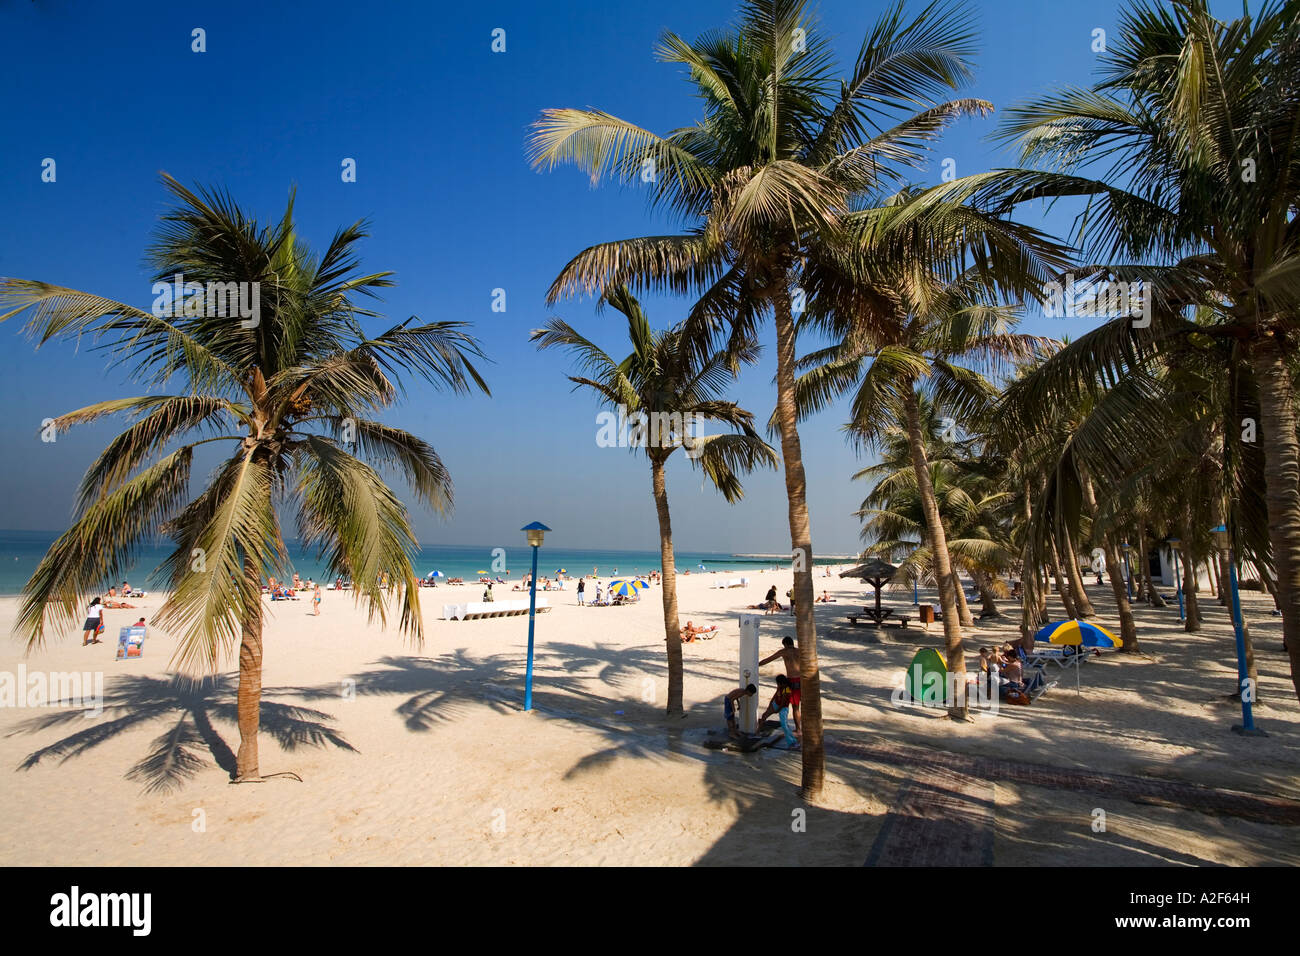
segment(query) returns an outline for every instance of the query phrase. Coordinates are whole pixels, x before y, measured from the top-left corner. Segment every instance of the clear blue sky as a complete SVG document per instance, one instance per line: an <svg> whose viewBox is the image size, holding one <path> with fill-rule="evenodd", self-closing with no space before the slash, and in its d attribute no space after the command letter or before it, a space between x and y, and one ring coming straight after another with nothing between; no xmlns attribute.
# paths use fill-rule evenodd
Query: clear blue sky
<svg viewBox="0 0 1300 956"><path fill-rule="evenodd" d="M277 215L296 183L299 232L318 247L342 224L370 219L363 266L396 272L399 284L381 305L387 317L470 320L493 362L486 369L493 397L456 398L418 386L389 420L432 441L450 468L456 485L456 514L446 522L416 511L415 528L425 542L514 545L524 522L539 518L556 530L555 543L568 547L655 548L656 525L645 459L596 445L595 405L568 388L564 355L535 352L526 334L557 313L620 356L626 352L617 315L596 316L589 300L545 308L544 290L570 256L594 242L673 227L651 217L636 190L591 187L576 169L534 173L524 159L526 129L544 107L597 106L661 132L693 122L699 110L679 69L652 58L656 38L667 28L690 38L733 19L734 3L693 0L616 4L594 0L461 4L316 2L311 4L134 2L127 4L0 0L0 106L8 133L0 157L0 275L44 280L147 306L153 301L141 258L165 199L157 173L229 189L245 209L266 220ZM60 343L35 352L12 322L0 328L0 444L9 453L0 477L0 528L63 529L82 472L113 433L110 425L82 428L49 445L38 441L39 421L91 402L139 392L98 355ZM1061 84L1086 84L1093 68L1092 30L1113 31L1117 3L979 2L983 45L973 92L1001 107ZM788 547L783 481L778 471L749 477L745 502L729 507L679 457L668 477L679 549L774 552ZM843 408L824 413L803 428L815 550L825 553L857 549L857 523L851 516L867 489L848 479L862 464L842 439ZM846 70L883 3L876 0L825 0L817 10ZM964 122L948 135L927 178L938 181L938 158L953 156L959 176L1012 161L986 141L993 119ZM737 383L735 397L765 421L774 400L771 356ZM654 298L646 303L660 328L679 321L685 302ZM1027 328L1055 335L1080 332L1083 325L1036 319ZM357 183L340 181L344 157L357 160ZM491 312L492 289L507 289L507 312ZM207 53L191 52L191 29L206 30ZM492 29L506 30L506 53L490 52ZM40 181L45 157L57 161L57 183Z"/></svg>

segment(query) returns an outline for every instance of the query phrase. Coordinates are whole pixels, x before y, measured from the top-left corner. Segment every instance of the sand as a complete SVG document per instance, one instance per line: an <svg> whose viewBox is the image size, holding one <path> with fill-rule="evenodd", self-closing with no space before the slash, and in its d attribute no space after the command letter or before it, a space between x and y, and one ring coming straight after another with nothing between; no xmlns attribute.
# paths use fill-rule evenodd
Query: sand
<svg viewBox="0 0 1300 956"><path fill-rule="evenodd" d="M0 673L88 671L103 674L106 711L93 719L67 707L0 707L0 766L6 798L0 811L0 863L11 865L541 864L616 865L747 864L862 865L908 775L907 767L831 753L826 791L815 806L800 801L798 753L727 754L703 747L703 736L721 727L720 697L735 684L739 612L775 583L781 595L792 584L790 572L751 573L748 589L712 590L725 575L684 575L678 584L683 621L719 625L718 637L684 646L686 719L665 720L666 669L659 589L627 608L581 608L572 589L547 595L556 608L538 617L534 712L522 712L527 617L461 622L440 620L442 603L479 599L481 585L422 590L423 647L370 623L349 594L323 591L322 615L312 617L310 601L267 603L261 770L298 774L235 787L228 778L239 736L233 723L234 669L198 687L168 677L174 637L151 627L143 659L114 661L116 628L157 612L160 598L146 598L135 611L109 611L106 643L85 648L72 632L27 656L13 638L0 645ZM826 733L836 741L898 744L1300 798L1300 718L1276 619L1258 594L1243 597L1256 642L1263 700L1256 717L1270 736L1247 740L1229 731L1240 711L1219 699L1235 684L1234 641L1226 612L1205 595L1207 622L1201 634L1184 634L1173 610L1138 609L1142 654L1109 654L1084 669L1080 695L1069 677L1029 708L1003 707L963 725L890 701L915 647L942 645L939 625L887 635L843 626L865 591L856 581L817 577L838 603L817 605ZM996 864L1300 864L1300 828L1106 798L1107 832L1092 830L1098 794L998 782L993 860ZM1005 601L1006 618L969 629L967 648L1016 637L1017 608ZM192 766L175 776L176 761L144 764L156 749L179 738ZM765 653L794 631L791 616L763 617ZM1089 588L1105 626L1116 625L1107 589ZM0 598L0 631L11 632L18 601ZM913 615L910 590L886 593L886 602ZM778 669L764 668L764 702ZM498 601L518 596L498 586Z"/></svg>

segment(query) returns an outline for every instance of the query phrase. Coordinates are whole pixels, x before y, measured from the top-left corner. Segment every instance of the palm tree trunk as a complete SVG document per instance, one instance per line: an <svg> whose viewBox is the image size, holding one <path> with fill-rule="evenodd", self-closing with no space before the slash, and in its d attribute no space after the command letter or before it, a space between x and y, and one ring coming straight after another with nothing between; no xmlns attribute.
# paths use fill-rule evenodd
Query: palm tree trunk
<svg viewBox="0 0 1300 956"><path fill-rule="evenodd" d="M1054 537L1051 541L1051 570L1055 583L1058 595L1068 617L1072 619L1079 617L1071 594L1065 584L1060 569L1060 557Z"/></svg>
<svg viewBox="0 0 1300 956"><path fill-rule="evenodd" d="M1150 561L1147 554L1146 533L1146 528L1144 524L1139 526L1138 533L1139 550L1141 558L1142 579L1148 605L1155 608L1163 608L1167 606L1163 598L1155 587L1150 570Z"/></svg>
<svg viewBox="0 0 1300 956"><path fill-rule="evenodd" d="M651 460L653 491L659 523L662 575L661 585L668 667L667 715L683 715L683 660L675 575L675 559L673 550L671 521L665 481L665 460L654 456Z"/></svg>
<svg viewBox="0 0 1300 956"><path fill-rule="evenodd" d="M1002 617L993 594L991 576L980 572L972 572L972 576L978 589L982 607L981 618Z"/></svg>
<svg viewBox="0 0 1300 956"><path fill-rule="evenodd" d="M931 547L933 565L942 609L947 668L950 673L961 675L965 674L963 639L958 613L956 591L960 589L954 574L930 474L915 391L909 386L902 391L909 445ZM956 717L966 717L966 702L963 698L960 702L950 701L949 713ZM964 679L958 679L958 690L964 689Z"/></svg>
<svg viewBox="0 0 1300 956"><path fill-rule="evenodd" d="M957 568L954 564L953 574L958 611L958 619L962 627L973 627L974 622Z"/></svg>
<svg viewBox="0 0 1300 956"><path fill-rule="evenodd" d="M237 719L240 743L236 759L236 782L248 782L261 780L259 763L258 740L260 724L260 706L262 671L262 622L261 583L258 568L250 557L245 556L244 569L250 594L256 595L256 602L248 612L242 624L242 634L239 655L239 680L237 692Z"/></svg>
<svg viewBox="0 0 1300 956"><path fill-rule="evenodd" d="M1128 599L1126 582L1124 577L1122 561L1119 548L1115 544L1108 533L1103 538L1107 570L1116 603L1121 625L1122 653L1136 653L1139 648L1132 608Z"/></svg>
<svg viewBox="0 0 1300 956"><path fill-rule="evenodd" d="M1062 528L1064 536L1063 544L1066 551L1066 569L1073 597L1079 617L1084 618L1095 617L1096 613L1086 593L1083 578L1078 563L1076 551L1069 527L1063 524Z"/></svg>
<svg viewBox="0 0 1300 956"><path fill-rule="evenodd" d="M800 657L801 685L801 752L802 762L801 791L812 797L823 789L825 762L818 658L814 615L813 560L805 474L798 431L795 379L795 334L790 297L784 273L774 285L772 295L777 342L777 415L781 433L782 455L788 502L788 516L793 558L793 595L795 603L796 634Z"/></svg>
<svg viewBox="0 0 1300 956"><path fill-rule="evenodd" d="M1137 653L1140 649L1131 605L1128 599L1120 551L1109 532L1102 534L1101 543L1104 551L1107 575L1111 583L1121 627L1122 653ZM1081 467L1080 475L1084 504L1095 521L1098 509L1095 492L1088 472Z"/></svg>
<svg viewBox="0 0 1300 956"><path fill-rule="evenodd" d="M1184 550L1185 559L1182 566L1185 609L1185 623L1184 627L1186 632L1199 632L1201 625L1201 618L1196 590L1196 562L1194 553L1190 549L1191 541L1190 526L1185 513L1182 531L1183 539L1187 544Z"/></svg>

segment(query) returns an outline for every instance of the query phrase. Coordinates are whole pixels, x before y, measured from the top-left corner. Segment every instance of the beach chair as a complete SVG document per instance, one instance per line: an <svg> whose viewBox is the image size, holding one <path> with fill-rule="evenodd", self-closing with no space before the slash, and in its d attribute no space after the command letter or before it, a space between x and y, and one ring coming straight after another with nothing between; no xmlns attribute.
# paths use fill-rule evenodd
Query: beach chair
<svg viewBox="0 0 1300 956"><path fill-rule="evenodd" d="M141 657L146 633L146 627L133 625L120 628L116 660L136 659Z"/></svg>

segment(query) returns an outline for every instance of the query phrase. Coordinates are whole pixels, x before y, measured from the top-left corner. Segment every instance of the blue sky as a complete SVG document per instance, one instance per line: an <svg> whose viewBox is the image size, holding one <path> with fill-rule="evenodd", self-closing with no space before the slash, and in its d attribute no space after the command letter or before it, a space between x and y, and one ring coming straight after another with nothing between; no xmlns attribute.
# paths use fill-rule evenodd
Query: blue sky
<svg viewBox="0 0 1300 956"><path fill-rule="evenodd" d="M536 353L526 335L551 315L561 315L617 356L627 352L617 314L596 315L588 299L546 308L544 290L569 257L594 242L670 229L633 189L595 188L574 168L538 173L524 159L526 129L545 106L599 107L662 133L694 121L699 109L680 70L653 59L654 42L668 28L689 38L732 21L733 2L670 0L653 4L482 2L470 10L424 3L88 3L0 0L0 105L8 132L0 157L0 275L46 280L147 306L153 300L141 258L166 199L157 174L228 189L258 219L275 218L296 183L298 230L317 247L345 223L368 218L372 235L361 248L365 268L395 271L398 283L380 307L388 319L470 320L493 363L485 367L493 397L453 397L418 386L387 419L432 441L451 470L456 486L456 513L446 522L417 510L414 524L423 541L468 544L515 544L522 524L541 518L565 547L655 548L658 536L645 459L595 445L597 409L585 395L570 393L562 352ZM0 528L65 528L79 476L113 433L109 425L82 428L48 445L37 438L40 420L93 402L140 391L83 344L52 344L36 352L13 321L0 327L0 441L9 454L0 476ZM1095 64L1092 30L1114 31L1116 3L1046 4L1033 0L977 2L982 38L973 93L1002 107L1058 85L1087 83ZM781 551L788 546L783 479L778 471L750 476L744 502L728 507L679 456L668 478L678 547L686 550ZM829 554L858 548L855 509L867 489L849 477L864 464L842 438L843 408L835 408L810 421L802 431L815 550ZM955 158L959 176L1013 161L987 141L996 117L960 123L945 139L926 178L937 182L941 158ZM817 9L845 71L884 4L873 0L824 0ZM775 398L770 353L737 383L734 397L765 421ZM680 320L686 302L648 297L651 319L660 328ZM1084 325L1040 318L1026 322L1027 331L1076 335ZM343 158L356 159L357 182L341 181ZM205 29L207 52L191 52L192 29ZM41 182L42 160L57 161L57 182ZM490 51L495 28L506 30L506 53ZM506 313L490 309L495 288L506 289ZM1059 213L1044 222L1060 230L1070 222Z"/></svg>

